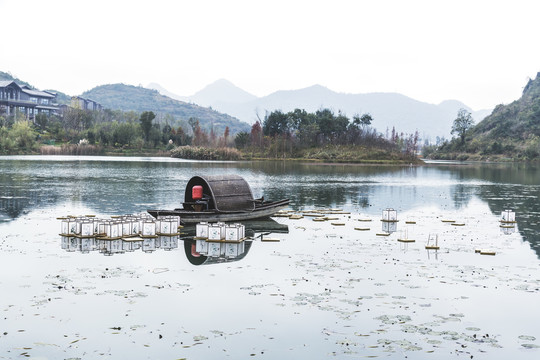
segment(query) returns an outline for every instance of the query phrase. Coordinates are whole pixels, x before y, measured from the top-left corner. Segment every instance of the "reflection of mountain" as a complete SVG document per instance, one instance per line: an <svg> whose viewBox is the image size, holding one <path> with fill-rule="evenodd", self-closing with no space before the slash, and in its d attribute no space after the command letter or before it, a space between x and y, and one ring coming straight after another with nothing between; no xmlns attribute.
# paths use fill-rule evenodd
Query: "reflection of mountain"
<svg viewBox="0 0 540 360"><path fill-rule="evenodd" d="M90 213L116 215L140 213L152 208L176 208L183 202L185 185L193 175L237 174L245 178L251 188L255 198L263 196L267 199L289 198L293 209L316 207L340 207L352 212L359 212L379 216L381 209L389 207L402 211L430 204L446 210L466 207L472 197L477 196L487 203L495 216L508 207L516 212L519 230L540 255L540 237L536 228L540 221L540 166L531 164L503 164L445 165L414 167L388 166L364 166L345 164L326 165L291 162L190 162L165 159L115 158L40 157L39 160L0 160L0 220L15 218L24 213L49 207L57 209L59 214L71 213L83 208Z"/></svg>

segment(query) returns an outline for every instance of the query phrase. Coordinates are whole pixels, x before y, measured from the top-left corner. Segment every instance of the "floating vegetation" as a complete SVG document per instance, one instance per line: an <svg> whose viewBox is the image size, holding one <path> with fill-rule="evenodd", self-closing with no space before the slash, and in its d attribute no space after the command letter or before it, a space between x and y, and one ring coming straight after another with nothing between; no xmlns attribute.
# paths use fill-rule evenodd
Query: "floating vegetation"
<svg viewBox="0 0 540 360"><path fill-rule="evenodd" d="M79 239L67 242L60 255L36 252L40 256L60 259L42 280L43 291L33 288L32 300L12 305L2 305L7 320L31 314L39 319L56 315L60 321L68 321L59 312L46 311L67 305L70 318L75 311L68 305L81 303L80 309L85 309L85 299L105 310L118 313L118 318L99 330L114 338L111 352L117 355L118 344L140 341L145 352L169 346L187 358L197 358L217 349L230 358L237 356L238 344L251 344L245 355L273 357L273 346L280 347L282 326L291 326L291 331L304 331L307 347L322 338L321 350L335 357L423 357L418 352L433 354L434 359L453 352L474 357L505 344L506 354L519 349L522 353L535 351L537 334L529 334L508 340L508 333L482 320L482 312L470 317L470 310L479 298L489 297L496 288L504 296L522 292L539 293L540 284L536 258L517 267L500 262L501 258L482 258L471 253L502 252L513 258L520 249L517 237L502 237L497 217L462 216L470 227L455 229L441 224L431 210L413 211L420 225L403 227L395 221L382 222L382 233L354 221L372 221L351 216L346 217L332 209L286 211L280 214L292 219L309 218L321 224L304 221L296 222L289 233L279 233L280 239L266 234L256 237L262 242L277 242L266 246L254 240L255 249L241 261L194 268L163 252L157 252L150 261L142 252L130 258L77 257L71 249L82 244ZM106 347L87 340L82 335L94 335L88 330L89 334L72 334L62 343L86 351L94 345L97 354L107 353ZM405 243L427 238L426 250L438 250L444 246L444 252L423 251L422 246L396 245L396 241L376 237L392 235L387 229L397 232L396 240ZM11 254L5 240L19 247L16 251L29 251L22 239L11 234L0 240L0 251ZM301 320L323 316L333 320L322 329L307 329ZM190 308L195 302L203 305L181 314L175 311L176 306ZM291 356L302 357L303 348L290 345ZM135 245L146 239L139 235L125 240ZM16 290L30 293L23 277ZM34 244L41 251L45 249L43 237ZM239 311L243 312L238 321L228 321ZM220 291L219 301L207 296L216 292ZM226 321L216 314L232 314ZM9 334L9 338L17 332L8 328ZM258 307L246 306L255 301ZM86 264L78 268L79 259ZM77 355L68 351L65 357ZM209 330L217 327L229 330Z"/></svg>

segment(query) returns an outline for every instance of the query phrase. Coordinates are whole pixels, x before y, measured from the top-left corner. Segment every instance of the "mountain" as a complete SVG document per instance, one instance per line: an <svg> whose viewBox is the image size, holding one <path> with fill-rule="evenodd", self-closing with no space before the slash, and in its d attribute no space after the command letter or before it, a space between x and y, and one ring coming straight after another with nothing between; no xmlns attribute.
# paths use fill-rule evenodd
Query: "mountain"
<svg viewBox="0 0 540 360"><path fill-rule="evenodd" d="M538 159L540 155L540 71L534 80L529 80L523 91L522 96L518 100L506 105L497 105L492 113L467 132L463 143L459 138L444 144L435 151L432 157L440 159L482 160L487 159L507 158L520 160L525 159Z"/></svg>
<svg viewBox="0 0 540 360"><path fill-rule="evenodd" d="M507 105L498 105L493 111L491 115L487 117L473 129L472 134L480 138L499 141L526 141L531 138L540 136L540 71L534 80L529 80L523 91L521 98Z"/></svg>
<svg viewBox="0 0 540 360"><path fill-rule="evenodd" d="M320 85L314 85L303 89L278 91L264 97L258 98L248 93L226 80L218 80L188 98L199 105L209 106L216 110L230 115L250 124L254 123L259 118L264 119L265 114L277 110L287 112L299 108L304 109L309 112L314 112L322 108L329 108L336 112L341 111L350 118L356 114L370 113L374 120L372 125L382 133L395 127L397 132L413 133L417 130L422 137L434 141L436 136L450 138L451 126L457 115L458 110L462 108L471 111L465 104L456 100L448 100L436 105L418 101L403 95L395 93L383 93L349 94L335 92ZM481 110L471 113L476 122L480 121L492 111L490 110ZM165 94L169 93L161 87L160 93Z"/></svg>
<svg viewBox="0 0 540 360"><path fill-rule="evenodd" d="M156 90L161 94L169 97L173 99L185 102L189 102L189 98L175 94L167 90L160 85L156 83L151 83L146 86L146 88L154 90Z"/></svg>
<svg viewBox="0 0 540 360"><path fill-rule="evenodd" d="M319 85L315 85L310 87L298 90L278 91L264 97L240 104L224 103L215 103L211 104L213 108L232 115L241 120L252 123L259 117L263 119L266 112L277 110L287 112L299 108L304 109L309 112L313 112L322 108L329 108L336 112L341 111L350 118L356 114L370 113L374 120L372 125L382 133L395 126L397 132L413 133L417 130L423 138L449 137L452 124L460 108L470 109L464 104L456 100L446 101L438 105L421 102L397 93L382 93L350 94L338 93ZM482 119L490 110L485 110L478 112L474 112L473 116L477 121Z"/></svg>
<svg viewBox="0 0 540 360"><path fill-rule="evenodd" d="M202 127L209 130L213 125L214 131L218 134L222 134L227 126L232 134L242 131L249 131L250 126L229 115L223 114L211 109L173 99L169 97L162 95L156 90L122 84L110 84L96 87L88 91L84 92L81 96L85 98L89 98L102 104L105 108L116 109L126 111L132 110L137 112L152 111L157 114L169 114L187 121L190 117L198 118Z"/></svg>
<svg viewBox="0 0 540 360"><path fill-rule="evenodd" d="M249 102L257 99L257 97L247 92L236 86L229 81L224 79L220 79L211 84L189 97L190 100L202 106L211 106L219 109L220 104L239 104Z"/></svg>

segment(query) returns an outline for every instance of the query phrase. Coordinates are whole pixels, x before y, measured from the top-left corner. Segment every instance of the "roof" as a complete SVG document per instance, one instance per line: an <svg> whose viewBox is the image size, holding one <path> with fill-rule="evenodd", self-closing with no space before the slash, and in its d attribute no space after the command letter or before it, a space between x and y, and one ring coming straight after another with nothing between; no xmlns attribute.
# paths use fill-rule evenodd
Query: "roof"
<svg viewBox="0 0 540 360"><path fill-rule="evenodd" d="M36 90L32 89L26 85L22 85L22 86L18 84L14 81L12 80L0 80L0 87L6 87L12 84L13 84L18 87L21 91L29 95L50 98L54 98L55 96L48 92Z"/></svg>
<svg viewBox="0 0 540 360"><path fill-rule="evenodd" d="M6 87L12 84L14 84L18 87L21 88L15 81L11 80L0 80L0 87Z"/></svg>
<svg viewBox="0 0 540 360"><path fill-rule="evenodd" d="M241 177L237 175L218 175L214 176L195 176L190 179L185 190L185 202L192 202L192 186L199 185L203 186L203 194L210 197L210 206L220 211L252 211L256 208L251 190L247 182Z"/></svg>
<svg viewBox="0 0 540 360"><path fill-rule="evenodd" d="M43 97L50 98L54 98L55 96L49 93L42 91L36 90L32 90L25 88L23 88L22 91L27 94L29 95Z"/></svg>

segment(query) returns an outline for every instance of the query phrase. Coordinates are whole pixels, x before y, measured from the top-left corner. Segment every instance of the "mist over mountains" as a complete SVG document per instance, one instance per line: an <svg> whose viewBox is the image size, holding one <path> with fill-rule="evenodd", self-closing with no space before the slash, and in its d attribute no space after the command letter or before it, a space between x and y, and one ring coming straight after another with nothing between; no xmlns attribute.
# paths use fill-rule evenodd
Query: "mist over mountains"
<svg viewBox="0 0 540 360"><path fill-rule="evenodd" d="M180 96L172 93L155 83L150 84L146 87L159 91L162 94L178 100L195 103L201 106L206 106L223 113L230 115L250 124L254 123L259 117L262 121L266 113L276 110L287 112L299 108L304 109L309 112L314 112L322 108L328 108L336 112L340 111L350 118L356 114L370 113L374 119L372 126L382 133L395 127L397 132L412 133L418 130L422 138L434 141L436 137L450 137L451 126L460 108L464 108L471 112L476 123L491 113L491 110L472 111L469 107L457 100L448 100L436 105L419 101L397 93L377 93L355 94L338 93L320 85L314 85L303 89L278 91L263 97L257 97L236 86L227 80L221 79L207 86L191 96Z"/></svg>

